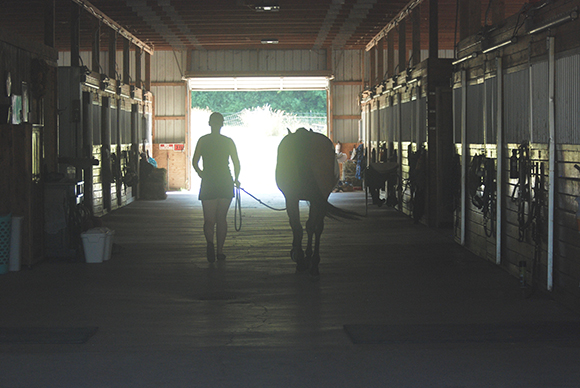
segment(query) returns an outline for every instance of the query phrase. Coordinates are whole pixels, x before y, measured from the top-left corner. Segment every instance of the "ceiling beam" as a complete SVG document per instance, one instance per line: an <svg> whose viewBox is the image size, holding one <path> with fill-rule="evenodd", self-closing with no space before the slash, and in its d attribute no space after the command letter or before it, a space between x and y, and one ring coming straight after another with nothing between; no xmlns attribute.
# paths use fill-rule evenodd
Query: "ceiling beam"
<svg viewBox="0 0 580 388"><path fill-rule="evenodd" d="M388 32L394 28L412 12L414 8L415 8L423 2L423 0L412 0L381 30L367 45L365 49L367 52L374 46L378 44L380 40L388 34Z"/></svg>
<svg viewBox="0 0 580 388"><path fill-rule="evenodd" d="M144 51L152 55L154 52L153 48L143 42L136 37L127 30L121 26L116 22L94 6L89 1L83 0L71 0L75 3L82 7L86 11L92 15L104 24L116 31L122 36L136 46L140 48Z"/></svg>

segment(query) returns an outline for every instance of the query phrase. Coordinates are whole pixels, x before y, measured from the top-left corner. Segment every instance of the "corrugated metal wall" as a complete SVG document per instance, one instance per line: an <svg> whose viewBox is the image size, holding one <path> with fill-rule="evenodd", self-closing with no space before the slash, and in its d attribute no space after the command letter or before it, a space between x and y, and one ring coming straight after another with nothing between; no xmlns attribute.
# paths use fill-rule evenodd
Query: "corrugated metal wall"
<svg viewBox="0 0 580 388"><path fill-rule="evenodd" d="M363 88L362 83L362 51L356 50L334 50L332 54L332 68L334 76L334 83L332 89L333 113L335 117L333 123L334 141L339 141L343 143L354 143L360 140L358 132L360 112L359 99L360 94Z"/></svg>
<svg viewBox="0 0 580 388"><path fill-rule="evenodd" d="M531 137L529 127L529 85L529 72L527 67L526 69L506 74L504 78L504 125L505 141L508 143L520 143L523 141L530 141Z"/></svg>
<svg viewBox="0 0 580 388"><path fill-rule="evenodd" d="M574 144L580 144L580 81L580 54L574 54L556 60L556 88L555 101L556 107L557 143Z"/></svg>
<svg viewBox="0 0 580 388"><path fill-rule="evenodd" d="M532 116L532 137L531 141L534 143L548 143L549 138L548 119L548 106L547 102L549 97L548 86L548 61L543 61L532 65L531 72L532 76L530 93L532 101L532 108L531 112Z"/></svg>
<svg viewBox="0 0 580 388"><path fill-rule="evenodd" d="M327 55L326 50L203 50L196 50L192 52L192 66L189 70L195 72L250 72L273 71L302 71L327 70Z"/></svg>
<svg viewBox="0 0 580 388"><path fill-rule="evenodd" d="M152 91L155 101L155 113L156 119L155 124L154 143L185 143L187 127L186 123L187 95L187 87L186 82L182 79L185 69L185 59L186 55L184 52L164 51L158 51L152 56L151 65L151 71Z"/></svg>

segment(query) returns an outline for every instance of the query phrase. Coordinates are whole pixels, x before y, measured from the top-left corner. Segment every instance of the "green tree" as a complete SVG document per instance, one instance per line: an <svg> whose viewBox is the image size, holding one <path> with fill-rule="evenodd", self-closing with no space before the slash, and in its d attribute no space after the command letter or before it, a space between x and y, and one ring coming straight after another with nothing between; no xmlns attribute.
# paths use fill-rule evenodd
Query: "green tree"
<svg viewBox="0 0 580 388"><path fill-rule="evenodd" d="M258 92L236 91L213 91L203 92L191 91L192 107L207 108L213 111L218 111L225 115L239 112L245 109L249 109L268 105L274 110L284 111L290 113L299 113L312 112L318 115L325 115L327 111L327 94L325 90L318 90L314 91L262 91Z"/></svg>

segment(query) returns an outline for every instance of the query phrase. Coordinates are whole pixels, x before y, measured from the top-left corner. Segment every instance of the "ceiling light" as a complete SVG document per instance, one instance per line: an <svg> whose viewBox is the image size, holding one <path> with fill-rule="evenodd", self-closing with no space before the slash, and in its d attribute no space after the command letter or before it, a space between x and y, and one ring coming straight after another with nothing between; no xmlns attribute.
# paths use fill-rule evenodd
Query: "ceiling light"
<svg viewBox="0 0 580 388"><path fill-rule="evenodd" d="M260 12L277 12L280 10L280 6L276 4L260 4L254 6L255 11Z"/></svg>
<svg viewBox="0 0 580 388"><path fill-rule="evenodd" d="M262 39L261 42L263 44L278 44L279 42L279 40L277 39Z"/></svg>

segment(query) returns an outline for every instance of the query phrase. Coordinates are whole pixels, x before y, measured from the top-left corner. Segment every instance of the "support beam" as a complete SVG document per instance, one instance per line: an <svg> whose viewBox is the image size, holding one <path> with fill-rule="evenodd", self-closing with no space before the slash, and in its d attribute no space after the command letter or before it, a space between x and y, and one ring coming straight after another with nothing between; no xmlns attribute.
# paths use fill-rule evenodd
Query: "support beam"
<svg viewBox="0 0 580 388"><path fill-rule="evenodd" d="M392 77L394 74L394 31L392 30L388 32L387 39L387 69L388 77Z"/></svg>
<svg viewBox="0 0 580 388"><path fill-rule="evenodd" d="M151 89L151 56L149 53L145 53L145 78L144 89L148 91L152 90Z"/></svg>
<svg viewBox="0 0 580 388"><path fill-rule="evenodd" d="M55 46L55 0L47 0L45 4L44 15L44 45L54 48Z"/></svg>
<svg viewBox="0 0 580 388"><path fill-rule="evenodd" d="M125 37L123 40L123 75L122 82L127 85L130 83L130 59L129 54L130 56L130 43Z"/></svg>
<svg viewBox="0 0 580 388"><path fill-rule="evenodd" d="M399 43L398 48L399 46L399 60L398 62L399 72L406 70L407 66L407 58L406 35L406 20L401 20L398 27Z"/></svg>
<svg viewBox="0 0 580 388"><path fill-rule="evenodd" d="M403 20L419 5L424 1L422 0L412 0L381 30L367 45L365 50L368 51L379 42L380 39L384 37L399 24L401 20ZM438 0L429 0L432 2Z"/></svg>
<svg viewBox="0 0 580 388"><path fill-rule="evenodd" d="M438 0L429 0L429 59L437 59L439 54L438 53L439 49L438 24Z"/></svg>
<svg viewBox="0 0 580 388"><path fill-rule="evenodd" d="M71 10L71 17L70 21L71 31L71 38L70 42L71 50L71 67L80 67L80 7L76 4L72 3L70 4Z"/></svg>
<svg viewBox="0 0 580 388"><path fill-rule="evenodd" d="M421 35L420 24L421 20L420 15L420 6L414 9L412 13L412 59L411 66L417 66L421 61Z"/></svg>
<svg viewBox="0 0 580 388"><path fill-rule="evenodd" d="M384 77L384 40L382 38L376 46L377 56L377 71L376 84L381 83Z"/></svg>
<svg viewBox="0 0 580 388"><path fill-rule="evenodd" d="M376 46L374 46L370 51L370 76L369 83L371 87L375 85L376 85Z"/></svg>
<svg viewBox="0 0 580 388"><path fill-rule="evenodd" d="M96 73L101 73L100 64L100 34L101 30L99 21L94 21L93 41L92 44L92 61L91 70Z"/></svg>
<svg viewBox="0 0 580 388"><path fill-rule="evenodd" d="M128 31L106 15L96 7L87 0L72 0L72 4L83 8L87 12L96 18L99 22L108 26L119 33L123 37L131 42L136 46L149 53L149 54L153 54L154 50L149 46L140 40Z"/></svg>
<svg viewBox="0 0 580 388"><path fill-rule="evenodd" d="M108 77L112 79L117 79L116 74L116 63L117 59L116 56L117 36L117 32L109 28L108 47L108 54L109 58L108 65Z"/></svg>
<svg viewBox="0 0 580 388"><path fill-rule="evenodd" d="M136 48L135 53L135 87L137 88L141 88L142 86L142 81L141 66L142 68L141 59L141 50L138 48Z"/></svg>
<svg viewBox="0 0 580 388"><path fill-rule="evenodd" d="M481 28L481 0L464 0L459 2L459 40L462 40L479 32ZM436 0L431 0L432 2Z"/></svg>

